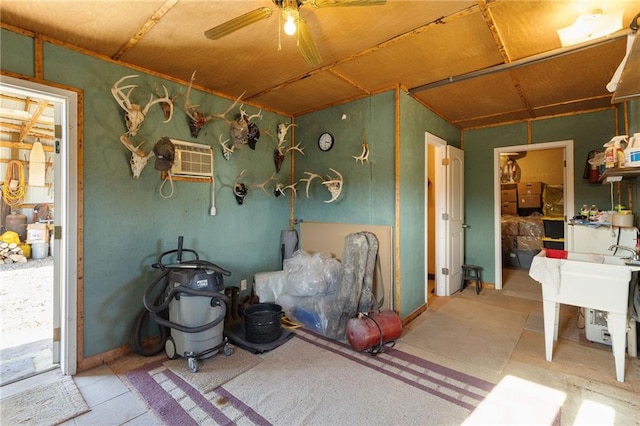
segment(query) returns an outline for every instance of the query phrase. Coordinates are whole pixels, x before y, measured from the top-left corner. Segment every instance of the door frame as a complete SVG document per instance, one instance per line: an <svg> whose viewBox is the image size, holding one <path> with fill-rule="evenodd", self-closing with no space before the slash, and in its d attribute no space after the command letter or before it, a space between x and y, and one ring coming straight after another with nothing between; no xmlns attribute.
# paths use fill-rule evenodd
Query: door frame
<svg viewBox="0 0 640 426"><path fill-rule="evenodd" d="M565 231L564 235L567 235L567 217L574 217L574 140L563 140L558 141L494 148L494 233L495 279L495 290L502 290L502 273L503 267L502 263L501 218L501 197L500 164L500 154L515 151L519 152L562 148L564 160L563 182L564 194L564 223Z"/></svg>
<svg viewBox="0 0 640 426"><path fill-rule="evenodd" d="M56 129L55 141L60 147L60 153L55 153L54 182L54 202L56 209L54 216L54 225L57 229L54 233L54 287L61 292L53 297L59 296L59 305L58 318L54 318L54 348L58 340L60 351L60 368L65 375L74 375L77 371L77 334L79 246L78 210L79 199L78 173L79 163L78 159L79 139L78 131L80 92L50 85L28 79L16 78L1 74L0 84L10 90L31 94L35 97L46 99L62 104L60 122L60 130ZM56 304L54 300L54 312Z"/></svg>

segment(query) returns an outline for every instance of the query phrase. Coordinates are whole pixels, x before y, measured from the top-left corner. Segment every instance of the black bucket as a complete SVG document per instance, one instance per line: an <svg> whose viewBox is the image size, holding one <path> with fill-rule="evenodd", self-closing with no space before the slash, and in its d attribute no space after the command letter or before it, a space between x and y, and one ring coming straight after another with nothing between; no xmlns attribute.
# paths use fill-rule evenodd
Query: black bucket
<svg viewBox="0 0 640 426"><path fill-rule="evenodd" d="M284 314L280 305L273 303L259 303L247 307L244 311L245 339L252 343L269 343L278 339L282 333L281 323L280 319Z"/></svg>

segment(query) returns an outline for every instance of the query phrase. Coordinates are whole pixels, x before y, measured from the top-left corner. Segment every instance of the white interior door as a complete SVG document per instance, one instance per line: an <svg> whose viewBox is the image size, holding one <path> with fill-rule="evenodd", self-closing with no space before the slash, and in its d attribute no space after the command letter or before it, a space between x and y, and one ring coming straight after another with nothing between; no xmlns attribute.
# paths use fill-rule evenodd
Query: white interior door
<svg viewBox="0 0 640 426"><path fill-rule="evenodd" d="M447 204L446 223L447 248L446 267L448 271L448 275L447 295L453 294L461 289L462 281L461 283L462 265L464 262L464 229L466 225L464 223L464 151L449 145L446 148L447 157L446 166Z"/></svg>

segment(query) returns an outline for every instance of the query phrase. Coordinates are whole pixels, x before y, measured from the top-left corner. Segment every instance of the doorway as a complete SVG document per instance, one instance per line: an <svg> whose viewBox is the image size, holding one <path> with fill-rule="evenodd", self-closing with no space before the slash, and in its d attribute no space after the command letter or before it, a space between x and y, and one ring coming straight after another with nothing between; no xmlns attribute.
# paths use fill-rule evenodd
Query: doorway
<svg viewBox="0 0 640 426"><path fill-rule="evenodd" d="M25 187L23 199L16 201L13 209L23 211L30 229L23 245L26 251L30 251L31 261L37 260L45 269L36 268L28 274L22 273L18 277L35 277L44 287L37 292L42 304L26 314L33 320L44 322L50 329L44 336L50 348L51 358L43 363L50 363L51 367L59 366L64 374L72 375L76 373L77 363L77 332L78 222L78 100L79 94L74 91L2 75L0 79L0 91L3 101L3 107L10 105L14 111L19 111L18 103L23 102L23 111L12 120L3 115L2 122L4 132L1 142L3 157L12 159L3 163L5 172L10 161L16 170L23 169L19 179L9 179L10 184L3 182L3 186ZM44 168L39 170L39 162L29 163L31 150L35 150L34 146L44 151ZM43 181L37 181L33 186L26 179L44 174ZM31 372L26 367L24 377L41 372L38 368ZM47 317L37 320L33 318L40 315ZM30 270L28 259L24 267Z"/></svg>
<svg viewBox="0 0 640 426"><path fill-rule="evenodd" d="M531 144L498 148L494 148L494 231L495 239L494 243L495 265L495 288L499 290L503 288L504 271L503 256L502 223L502 198L501 157L506 154L517 153L521 156L534 151L539 152L547 150L561 150L562 156L562 160L560 163L562 179L564 210L564 235L567 235L567 217L573 217L574 213L574 171L573 140ZM511 170L518 174L513 167Z"/></svg>

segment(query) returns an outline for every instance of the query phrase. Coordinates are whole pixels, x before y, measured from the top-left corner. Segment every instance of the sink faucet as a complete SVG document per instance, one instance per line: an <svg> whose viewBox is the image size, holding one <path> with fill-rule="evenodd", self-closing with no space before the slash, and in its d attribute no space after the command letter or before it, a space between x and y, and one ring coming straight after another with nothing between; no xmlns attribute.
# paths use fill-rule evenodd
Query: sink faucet
<svg viewBox="0 0 640 426"><path fill-rule="evenodd" d="M632 253L631 259L634 260L639 260L639 257L637 252L633 249L628 247L615 244L613 244L607 249L611 251L611 250L618 249L628 251Z"/></svg>

